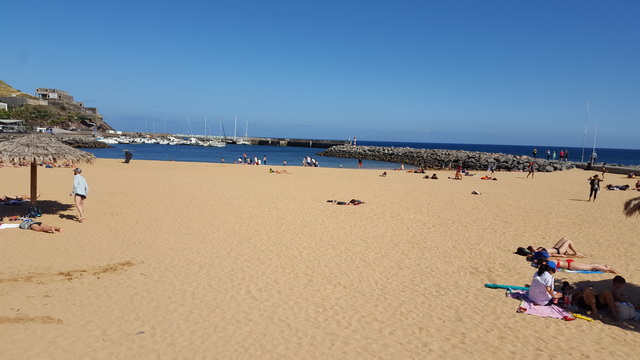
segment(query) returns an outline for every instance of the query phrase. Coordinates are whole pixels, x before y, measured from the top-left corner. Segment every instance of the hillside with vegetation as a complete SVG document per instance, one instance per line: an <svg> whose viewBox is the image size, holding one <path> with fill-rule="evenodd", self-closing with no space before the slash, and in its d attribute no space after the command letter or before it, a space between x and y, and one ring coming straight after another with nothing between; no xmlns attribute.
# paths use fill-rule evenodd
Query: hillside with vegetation
<svg viewBox="0 0 640 360"><path fill-rule="evenodd" d="M92 113L85 110L82 106L74 104L59 104L46 106L25 104L21 106L11 106L6 110L0 110L0 119L15 119L24 120L27 127L33 129L37 127L41 127L45 128L54 127L65 129L72 129L89 130L93 129L93 124L97 124L97 129L103 131L113 129L102 118ZM35 96L27 94L15 89L0 79L0 97L23 97L31 99L37 99Z"/></svg>
<svg viewBox="0 0 640 360"><path fill-rule="evenodd" d="M29 98L33 99L37 98L34 96L15 89L1 80L0 81L0 97L7 97L16 96Z"/></svg>

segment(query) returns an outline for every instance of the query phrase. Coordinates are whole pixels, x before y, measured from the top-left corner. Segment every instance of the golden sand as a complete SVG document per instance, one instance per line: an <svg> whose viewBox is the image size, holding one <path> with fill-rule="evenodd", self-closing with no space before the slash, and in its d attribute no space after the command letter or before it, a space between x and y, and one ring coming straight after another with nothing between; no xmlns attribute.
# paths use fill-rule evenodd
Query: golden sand
<svg viewBox="0 0 640 360"><path fill-rule="evenodd" d="M45 211L41 221L64 228L64 233L54 235L15 229L0 230L0 353L3 359L450 359L570 357L579 358L636 358L640 338L638 322L563 321L515 313L519 302L505 297L504 291L484 288L485 283L528 285L534 271L522 257L511 254L519 246L550 246L563 236L573 240L589 262L611 265L628 279L627 293L640 299L639 218L624 218L621 207L625 200L640 194L634 191L602 191L596 203L587 202L589 172L579 170L538 174L527 180L524 173L497 173L498 181L485 181L473 176L460 181L448 180L449 172L438 172L440 180L423 180L422 175L389 170L387 178L378 176L382 171L289 167L290 174L269 174L266 166L140 161L126 165L117 160L101 159L83 169L91 190L85 204L86 222L77 224L71 196L72 170L39 168L40 205ZM28 192L29 168L1 168L0 173L0 196ZM613 275L557 273L556 284L564 280L579 285L608 286ZM632 184L621 175L608 174L603 184ZM360 206L338 206L326 200L348 201L353 198L367 202ZM28 206L0 208L3 215L22 215Z"/></svg>

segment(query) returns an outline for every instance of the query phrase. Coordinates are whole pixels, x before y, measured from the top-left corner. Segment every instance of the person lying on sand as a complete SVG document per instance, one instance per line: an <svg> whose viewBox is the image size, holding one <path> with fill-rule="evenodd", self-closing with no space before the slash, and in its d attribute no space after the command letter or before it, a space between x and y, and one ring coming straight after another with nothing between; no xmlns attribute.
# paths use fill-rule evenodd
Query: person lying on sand
<svg viewBox="0 0 640 360"><path fill-rule="evenodd" d="M0 202L19 201L30 201L31 199L30 195L16 195L14 196L0 196ZM38 199L40 197L39 193L38 195Z"/></svg>
<svg viewBox="0 0 640 360"><path fill-rule="evenodd" d="M556 264L558 269L570 270L587 271L601 271L603 272L617 274L617 272L611 267L607 265L593 264L587 264L579 263L572 259L561 260L559 259L555 259ZM535 261L534 259L538 253L537 251L533 256L527 258L528 261L531 261L533 266L536 267L540 264L548 262L548 258L542 257L538 257Z"/></svg>
<svg viewBox="0 0 640 360"><path fill-rule="evenodd" d="M292 174L289 171L285 170L273 170L271 167L269 170L269 173L282 174Z"/></svg>
<svg viewBox="0 0 640 360"><path fill-rule="evenodd" d="M625 191L630 188L630 185L626 184L627 185L615 185L609 184L605 186L607 190L618 191Z"/></svg>
<svg viewBox="0 0 640 360"><path fill-rule="evenodd" d="M564 293L572 295L571 303L585 310L591 311L591 315L596 318L603 319L599 311L607 307L615 320L622 320L617 303L625 302L631 304L637 309L639 309L637 305L631 303L629 297L620 290L625 286L626 281L623 277L618 275L612 279L612 286L608 289L597 291L593 287L589 287L582 289L574 289L569 283L565 282L562 288Z"/></svg>
<svg viewBox="0 0 640 360"><path fill-rule="evenodd" d="M64 230L62 228L48 225L41 223L43 222L38 222L32 219L25 219L19 226L20 229L30 230L38 232L44 232L54 234L57 232L60 233Z"/></svg>
<svg viewBox="0 0 640 360"><path fill-rule="evenodd" d="M539 247L535 249L531 246L526 248L533 254L536 252L545 252L548 256L543 257L584 257L584 255L578 252L573 243L570 239L563 237L555 244L550 248L554 251L548 252L544 247ZM570 249L572 253L568 253Z"/></svg>
<svg viewBox="0 0 640 360"><path fill-rule="evenodd" d="M327 202L335 203L337 205L360 205L366 203L360 200L352 199L348 202L332 200L327 200Z"/></svg>

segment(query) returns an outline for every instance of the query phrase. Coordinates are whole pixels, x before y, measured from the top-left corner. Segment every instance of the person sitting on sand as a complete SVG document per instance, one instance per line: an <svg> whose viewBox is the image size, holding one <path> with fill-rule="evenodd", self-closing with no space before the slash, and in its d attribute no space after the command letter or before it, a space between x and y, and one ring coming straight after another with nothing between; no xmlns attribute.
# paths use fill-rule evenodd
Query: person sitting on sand
<svg viewBox="0 0 640 360"><path fill-rule="evenodd" d="M43 222L38 222L32 219L25 219L19 226L20 229L30 230L38 232L44 232L54 234L57 232L60 233L63 231L62 228L48 225L41 223Z"/></svg>
<svg viewBox="0 0 640 360"><path fill-rule="evenodd" d="M615 320L621 320L616 303L623 302L631 303L627 295L623 294L620 290L625 286L626 281L623 277L618 275L612 279L612 286L608 289L600 291L595 290L593 287L588 287L584 289L567 290L566 292L572 294L572 304L573 304L583 309L591 311L591 315L598 319L603 319L599 311L607 307ZM637 310L639 308L635 306Z"/></svg>
<svg viewBox="0 0 640 360"><path fill-rule="evenodd" d="M627 184L623 185L615 185L609 184L605 186L607 190L618 191L625 191L630 188L630 185Z"/></svg>
<svg viewBox="0 0 640 360"><path fill-rule="evenodd" d="M555 251L548 252L544 247L539 247L535 249L531 246L527 247L527 248L532 254L536 252L545 252L548 256L544 257L584 257L584 255L578 252L575 247L573 243L570 239L563 237L550 248ZM570 249L573 253L568 253Z"/></svg>
<svg viewBox="0 0 640 360"><path fill-rule="evenodd" d="M635 190L640 191L640 180L638 180L635 185L635 189L632 190Z"/></svg>
<svg viewBox="0 0 640 360"><path fill-rule="evenodd" d="M434 173L433 175L432 173L431 179L438 179L437 175Z"/></svg>
<svg viewBox="0 0 640 360"><path fill-rule="evenodd" d="M603 272L617 274L617 272L611 267L607 265L593 264L587 264L579 263L572 259L568 259L564 260L556 259L557 268L565 270L590 271L601 271ZM539 252L535 252L533 256L527 257L527 261L532 261L532 265L536 267L543 263L547 262L548 258L540 256Z"/></svg>
<svg viewBox="0 0 640 360"><path fill-rule="evenodd" d="M386 171L384 172L380 175L378 176L382 177L386 177L387 176L387 172Z"/></svg>
<svg viewBox="0 0 640 360"><path fill-rule="evenodd" d="M536 272L533 276L527 295L530 301L536 305L550 305L553 303L553 299L561 298L563 294L554 292L554 280L553 275L557 270L556 262L550 261L549 262L540 263Z"/></svg>

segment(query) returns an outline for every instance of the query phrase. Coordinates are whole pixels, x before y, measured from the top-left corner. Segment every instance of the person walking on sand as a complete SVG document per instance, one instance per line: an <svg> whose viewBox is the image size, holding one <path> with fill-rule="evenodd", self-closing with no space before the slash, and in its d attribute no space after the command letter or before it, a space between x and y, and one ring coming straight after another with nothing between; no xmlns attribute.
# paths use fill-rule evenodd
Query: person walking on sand
<svg viewBox="0 0 640 360"><path fill-rule="evenodd" d="M533 162L529 162L528 169L527 179L528 178L530 174L532 178L533 179L535 171L535 163Z"/></svg>
<svg viewBox="0 0 640 360"><path fill-rule="evenodd" d="M79 213L79 217L75 219L81 223L85 220L84 212L84 201L87 197L89 188L85 178L81 174L83 169L77 168L74 169L73 189L70 195L74 197L74 201Z"/></svg>
<svg viewBox="0 0 640 360"><path fill-rule="evenodd" d="M594 203L595 201L600 188L600 182L602 181L597 174L589 178L588 180L590 183L590 193L588 201L591 201L592 196L593 198Z"/></svg>

